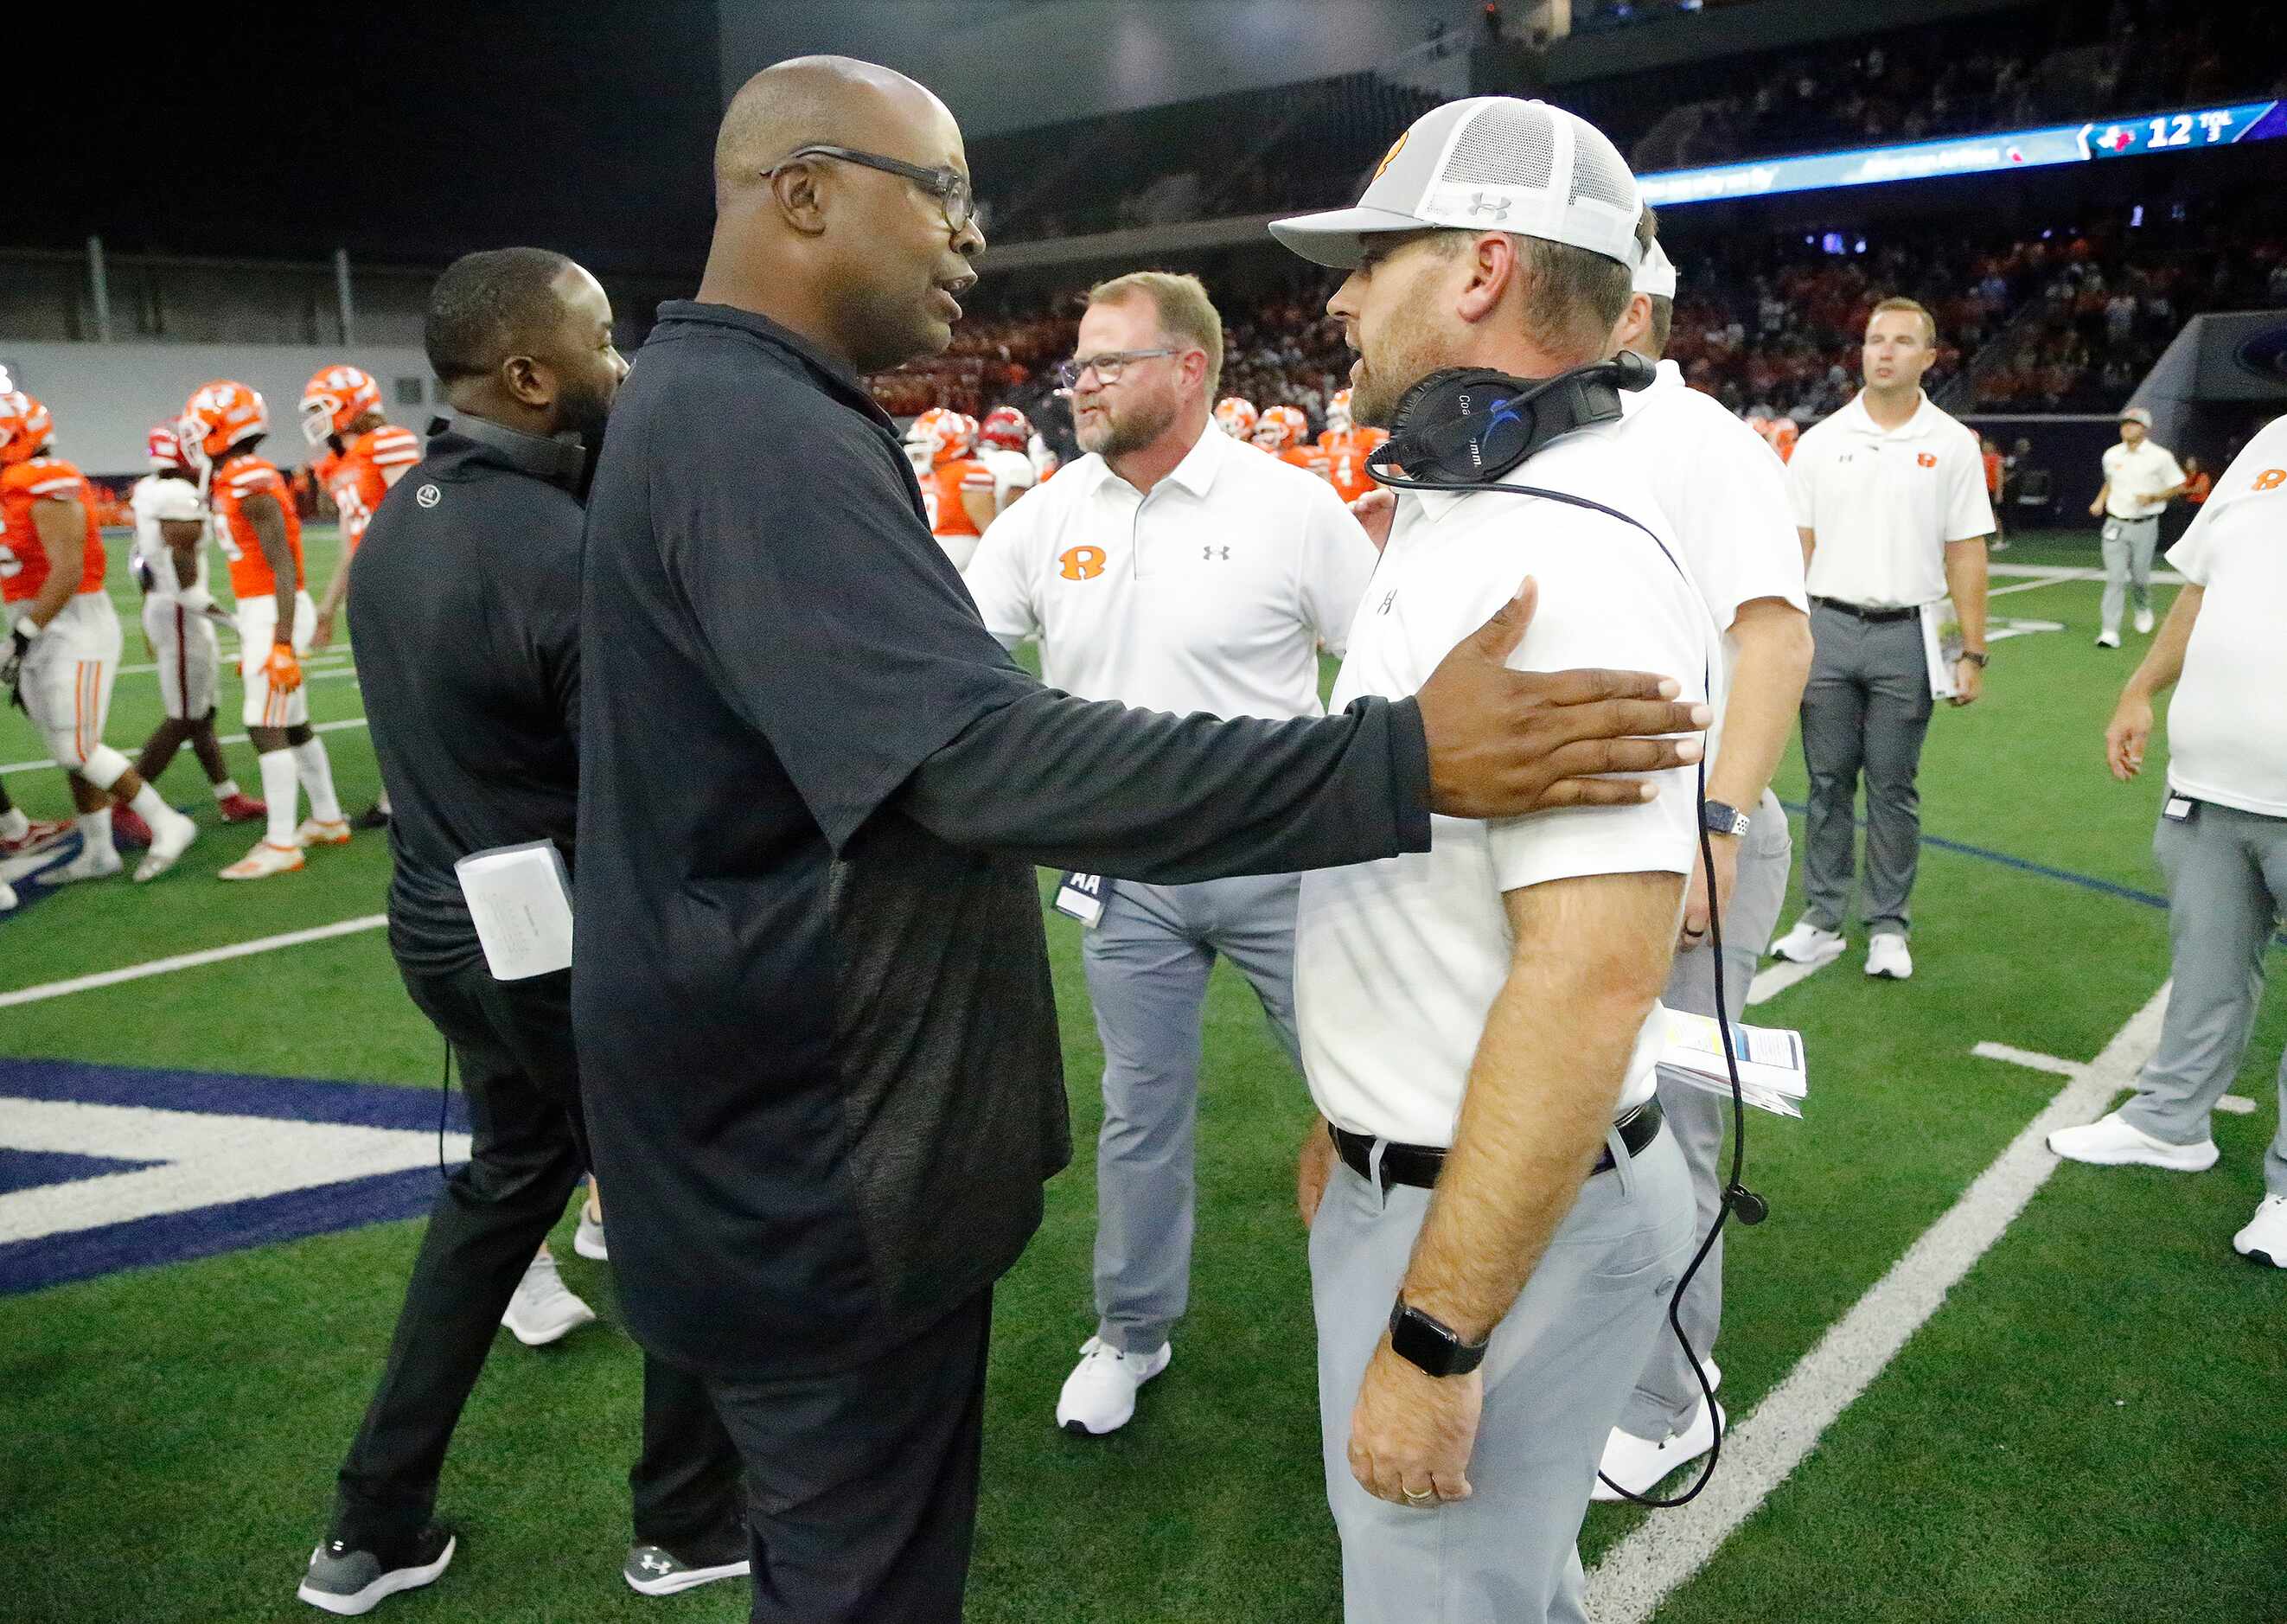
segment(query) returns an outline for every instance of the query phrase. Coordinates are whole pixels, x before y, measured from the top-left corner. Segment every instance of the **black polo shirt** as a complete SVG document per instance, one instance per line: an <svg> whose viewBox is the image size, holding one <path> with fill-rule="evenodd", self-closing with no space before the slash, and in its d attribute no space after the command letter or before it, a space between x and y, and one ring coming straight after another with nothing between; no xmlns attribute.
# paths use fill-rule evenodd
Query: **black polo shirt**
<svg viewBox="0 0 2287 1624"><path fill-rule="evenodd" d="M573 861L577 801L581 504L573 494L582 463L576 448L465 416L429 440L426 454L376 509L357 555L346 606L368 725L392 811L390 838L395 860L388 903L392 949L409 969L451 971L482 956L453 864L475 851L546 838Z"/></svg>
<svg viewBox="0 0 2287 1624"><path fill-rule="evenodd" d="M1079 701L1041 687L992 638L924 519L920 492L891 426L856 378L767 319L719 306L669 303L617 400L590 498L583 567L582 747L573 1004L588 1114L629 1323L654 1353L724 1375L789 1375L846 1367L921 1332L1009 1268L1040 1221L1042 1182L1068 1161L1070 1140L1034 862L1168 882L1360 861L1428 845L1427 753L1413 705L1369 702L1326 721L1215 723Z"/></svg>

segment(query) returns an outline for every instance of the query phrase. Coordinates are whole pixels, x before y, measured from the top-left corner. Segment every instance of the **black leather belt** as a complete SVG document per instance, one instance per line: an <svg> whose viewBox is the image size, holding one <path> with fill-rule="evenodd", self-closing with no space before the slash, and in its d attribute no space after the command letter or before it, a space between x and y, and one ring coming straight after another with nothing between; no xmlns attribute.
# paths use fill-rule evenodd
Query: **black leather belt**
<svg viewBox="0 0 2287 1624"><path fill-rule="evenodd" d="M1834 610L1868 623L1889 623L1917 618L1921 612L1917 608L1879 608L1858 605L1828 598L1813 597L1811 600L1815 605Z"/></svg>
<svg viewBox="0 0 2287 1624"><path fill-rule="evenodd" d="M1384 1145L1381 1161L1381 1185L1401 1184L1425 1188L1435 1186L1448 1153L1444 1148L1392 1143ZM1656 1097L1629 1111L1615 1123L1621 1141L1632 1157L1640 1153L1659 1132L1664 1118ZM1374 1137L1329 1125L1330 1131L1342 1161L1361 1176L1370 1178ZM1607 1144L1589 1176L1612 1169L1617 1163Z"/></svg>

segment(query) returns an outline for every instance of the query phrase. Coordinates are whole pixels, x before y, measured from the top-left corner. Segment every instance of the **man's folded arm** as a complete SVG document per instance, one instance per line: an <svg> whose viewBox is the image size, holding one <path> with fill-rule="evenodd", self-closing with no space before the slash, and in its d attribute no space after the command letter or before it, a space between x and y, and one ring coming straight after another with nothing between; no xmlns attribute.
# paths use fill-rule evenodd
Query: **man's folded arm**
<svg viewBox="0 0 2287 1624"><path fill-rule="evenodd" d="M890 804L946 841L1023 856L1036 863L1163 884L1345 865L1428 848L1429 775L1427 748L1414 701L1361 700L1335 717L1291 721L1177 717L1033 688L981 715L922 763Z"/></svg>

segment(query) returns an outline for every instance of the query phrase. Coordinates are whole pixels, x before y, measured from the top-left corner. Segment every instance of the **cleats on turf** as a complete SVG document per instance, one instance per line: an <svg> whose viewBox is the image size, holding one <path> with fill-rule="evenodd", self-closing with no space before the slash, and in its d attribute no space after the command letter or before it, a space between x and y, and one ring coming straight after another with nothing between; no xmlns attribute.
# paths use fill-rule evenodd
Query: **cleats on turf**
<svg viewBox="0 0 2287 1624"><path fill-rule="evenodd" d="M233 823L266 820L267 807L265 803L240 792L221 798L217 804L224 822Z"/></svg>
<svg viewBox="0 0 2287 1624"><path fill-rule="evenodd" d="M455 1550L456 1538L433 1524L399 1545L381 1549L353 1549L343 1539L331 1539L313 1551L306 1574L296 1592L300 1600L340 1617L368 1613L389 1596L431 1584L446 1570Z"/></svg>
<svg viewBox="0 0 2287 1624"><path fill-rule="evenodd" d="M299 845L305 848L320 844L347 844L352 838L352 828L346 820L322 820L313 817L305 820L296 831L296 838Z"/></svg>
<svg viewBox="0 0 2287 1624"><path fill-rule="evenodd" d="M114 846L83 847L80 854L63 865L44 870L36 876L36 882L44 886L52 887L115 875L123 871L123 861Z"/></svg>
<svg viewBox="0 0 2287 1624"><path fill-rule="evenodd" d="M744 1531L740 1529L734 1542L726 1542L721 1549L690 1549L687 1560L657 1545L632 1546L623 1565L623 1576L631 1588L645 1596L669 1596L724 1580L748 1576L750 1573L750 1556Z"/></svg>
<svg viewBox="0 0 2287 1624"><path fill-rule="evenodd" d="M257 843L244 858L219 871L218 877L226 881L252 880L301 869L305 864L300 846L283 847L273 845L265 839Z"/></svg>
<svg viewBox="0 0 2287 1624"><path fill-rule="evenodd" d="M191 819L179 813L170 813L154 832L149 850L138 866L132 877L135 883L146 883L166 872L190 845L196 836L197 827Z"/></svg>
<svg viewBox="0 0 2287 1624"><path fill-rule="evenodd" d="M389 827L392 814L377 801L352 820L352 827L359 830L384 829Z"/></svg>
<svg viewBox="0 0 2287 1624"><path fill-rule="evenodd" d="M76 827L73 820L47 820L29 819L25 834L12 838L0 837L0 858L16 858L33 855L56 845L73 834Z"/></svg>

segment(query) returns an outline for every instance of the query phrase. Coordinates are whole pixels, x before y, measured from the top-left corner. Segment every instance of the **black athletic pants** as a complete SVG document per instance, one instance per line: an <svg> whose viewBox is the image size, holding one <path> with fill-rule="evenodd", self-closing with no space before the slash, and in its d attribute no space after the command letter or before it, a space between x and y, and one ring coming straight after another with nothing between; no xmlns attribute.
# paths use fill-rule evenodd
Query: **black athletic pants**
<svg viewBox="0 0 2287 1624"><path fill-rule="evenodd" d="M412 1273L380 1383L339 1476L333 1534L360 1549L392 1541L419 1529L432 1514L446 1449L520 1277L563 1211L588 1162L570 1022L568 972L505 984L493 979L481 960L450 972L399 966L411 997L449 1042L465 1093L472 1130L472 1158L439 1189ZM737 1542L739 1458L700 1381L645 1359L643 1455L630 1473L636 1541L683 1555Z"/></svg>

